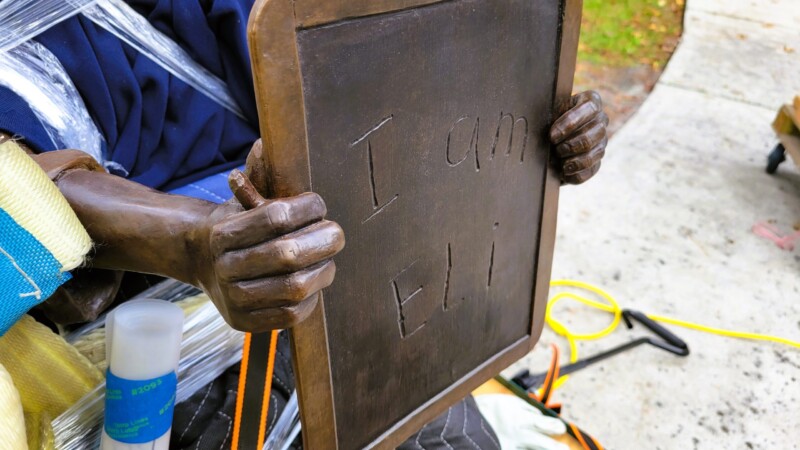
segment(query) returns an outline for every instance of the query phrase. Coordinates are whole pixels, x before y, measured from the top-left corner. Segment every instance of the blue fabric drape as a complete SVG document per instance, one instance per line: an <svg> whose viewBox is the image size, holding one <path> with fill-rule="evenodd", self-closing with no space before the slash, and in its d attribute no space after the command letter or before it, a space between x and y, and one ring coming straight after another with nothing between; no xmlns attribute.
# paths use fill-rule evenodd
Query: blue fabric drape
<svg viewBox="0 0 800 450"><path fill-rule="evenodd" d="M76 86L108 146L108 158L122 165L130 174L130 179L155 188L169 190L241 165L251 145L257 138L257 119L246 39L246 24L253 0L127 0L130 5L149 20L155 27L176 41L199 63L226 82L246 117L241 119L171 75L160 67L84 17L74 17L39 35L36 39L57 56ZM38 151L55 150L45 131L20 99L7 89L0 89L0 129L21 136Z"/></svg>

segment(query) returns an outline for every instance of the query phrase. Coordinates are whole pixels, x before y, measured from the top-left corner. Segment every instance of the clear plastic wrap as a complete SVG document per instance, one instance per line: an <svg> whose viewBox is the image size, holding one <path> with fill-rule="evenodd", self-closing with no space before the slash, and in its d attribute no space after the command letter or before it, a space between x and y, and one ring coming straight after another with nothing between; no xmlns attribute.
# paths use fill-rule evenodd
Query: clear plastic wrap
<svg viewBox="0 0 800 450"><path fill-rule="evenodd" d="M242 118L241 110L224 82L196 62L176 43L155 28L144 18L121 0L4 0L0 5L0 85L7 87L26 101L42 124L56 148L72 148L86 151L113 173L127 175L123 167L106 159L104 140L90 116L82 99L63 66L49 50L31 39L55 25L79 13L83 13L95 23L110 32L178 78Z"/></svg>
<svg viewBox="0 0 800 450"><path fill-rule="evenodd" d="M32 40L37 35L75 15L81 13L158 64L173 75L241 117L242 113L225 83L197 63L177 44L159 31L121 0L1 0L0 5L0 83L17 93L30 105L57 147L82 149L119 174L122 167L106 160L104 153L105 144L77 90L57 58L43 46ZM187 313L179 363L177 401L181 402L241 360L243 334L230 328L220 316L213 304L207 302ZM52 422L57 448L67 450L94 449L98 447L103 417L104 388L101 384ZM155 298L173 301L195 295L200 291L170 279L141 294L136 298ZM67 335L67 341L78 347L93 339L103 339L104 317ZM294 408L285 414L286 428L279 434L290 439L300 432L295 399ZM101 367L105 364L104 346L89 358Z"/></svg>
<svg viewBox="0 0 800 450"><path fill-rule="evenodd" d="M97 2L99 0L5 0L0 3L0 54L12 49L54 26L79 13L85 8Z"/></svg>
<svg viewBox="0 0 800 450"><path fill-rule="evenodd" d="M240 117L243 117L243 113L232 96L226 84L191 58L178 44L152 26L146 19L121 0L100 0L95 5L85 9L83 13L95 23L110 32L178 78Z"/></svg>
<svg viewBox="0 0 800 450"><path fill-rule="evenodd" d="M200 294L202 291L195 287L172 279L168 279L153 286L136 296L136 298L151 298L174 302L180 301ZM74 330L63 333L64 339L69 343L74 345L91 333L100 328L104 327L109 310L99 316L97 319Z"/></svg>
<svg viewBox="0 0 800 450"><path fill-rule="evenodd" d="M104 141L70 78L57 58L44 46L34 41L28 41L20 44L0 57L0 85L7 87L25 100L44 127L56 148L67 148L80 149L92 155L97 161L105 162L103 151L105 147ZM116 165L111 166L116 170Z"/></svg>
<svg viewBox="0 0 800 450"><path fill-rule="evenodd" d="M228 368L241 360L244 334L234 330L227 325L211 302L206 302L186 315L180 361L178 368L178 378L177 403L184 401L201 388L214 380ZM101 384L52 422L56 448L60 450L85 450L98 448L102 427L105 389L105 385ZM136 298L158 298L164 300L175 300L196 294L197 290L175 281L169 280L141 294ZM105 317L92 324L68 335L68 341L73 343L97 333L105 321ZM162 296L153 295L159 292Z"/></svg>
<svg viewBox="0 0 800 450"><path fill-rule="evenodd" d="M266 439L262 450L287 450L301 431L301 426L299 412L299 406L296 391L294 391L288 401L285 408L279 417L272 431Z"/></svg>

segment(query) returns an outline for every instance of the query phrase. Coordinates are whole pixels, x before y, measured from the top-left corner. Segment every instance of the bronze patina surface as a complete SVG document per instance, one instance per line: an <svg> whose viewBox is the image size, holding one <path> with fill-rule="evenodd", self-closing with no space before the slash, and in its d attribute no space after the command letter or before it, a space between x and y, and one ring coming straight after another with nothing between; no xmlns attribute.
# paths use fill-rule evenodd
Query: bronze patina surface
<svg viewBox="0 0 800 450"><path fill-rule="evenodd" d="M551 124L568 108L580 11L580 2L510 0L422 2L383 2L380 7L362 2L328 2L320 9L331 13L325 20L306 20L310 2L260 1L251 17L250 38L270 192L286 196L312 189L326 199L332 219L341 225L350 243L337 258L337 277L310 318L292 330L306 444L310 448L391 448L479 384L527 352L541 333L555 229L555 211L561 174L550 168ZM564 176L567 181L581 181L595 172L603 150L591 152L603 139L590 134L581 142L560 146L566 156L583 155ZM585 94L580 117L564 121L552 130L555 143L569 138L591 118L605 131L599 104Z"/></svg>

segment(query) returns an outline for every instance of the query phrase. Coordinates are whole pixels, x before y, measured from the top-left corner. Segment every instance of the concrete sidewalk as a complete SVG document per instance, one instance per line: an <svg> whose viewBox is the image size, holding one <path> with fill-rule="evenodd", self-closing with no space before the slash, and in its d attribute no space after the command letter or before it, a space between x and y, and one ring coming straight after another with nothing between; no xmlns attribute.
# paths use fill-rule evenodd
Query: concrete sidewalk
<svg viewBox="0 0 800 450"><path fill-rule="evenodd" d="M767 220L787 231L800 221L800 170L786 161L775 177L764 174L767 155L776 142L769 125L778 107L800 92L800 0L688 0L683 40L652 95L610 143L603 169L587 186L563 189L553 278L572 278L598 284L614 294L623 306L725 328L775 334L800 341L800 250L786 251L751 233L752 224ZM565 414L612 449L791 449L800 447L800 350L777 344L735 340L672 327L693 349L689 358L678 358L651 348L639 348L575 375L556 395L565 403ZM570 304L557 310L558 315L577 330L600 330L609 317ZM538 349L506 373L525 365L539 372L550 358L546 343L556 342L566 350L566 343L546 329ZM642 334L642 330L628 332L623 326L607 339L580 344L581 356L587 356Z"/></svg>

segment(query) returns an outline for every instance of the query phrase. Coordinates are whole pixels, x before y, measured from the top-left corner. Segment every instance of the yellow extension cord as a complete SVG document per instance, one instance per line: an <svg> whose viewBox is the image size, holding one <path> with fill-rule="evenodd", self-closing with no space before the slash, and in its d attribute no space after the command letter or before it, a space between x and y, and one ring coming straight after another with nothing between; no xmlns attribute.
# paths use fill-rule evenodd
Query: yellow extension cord
<svg viewBox="0 0 800 450"><path fill-rule="evenodd" d="M545 319L554 332L566 338L570 348L570 363L578 362L577 340L593 340L601 338L613 332L620 323L622 316L622 310L614 297L598 287L584 282L572 280L555 280L551 282L551 287L563 287L574 288L590 292L604 299L607 303L600 302L569 291L559 292L548 300ZM600 310L613 314L613 319L607 327L599 331L590 333L574 333L561 322L554 318L552 310L555 304L564 299L570 299ZM646 315L652 320L716 335L751 340L769 341L787 345L800 349L800 342L776 336L717 328L664 316L648 314ZM553 389L558 388L570 377L566 375L559 378L554 385Z"/></svg>

